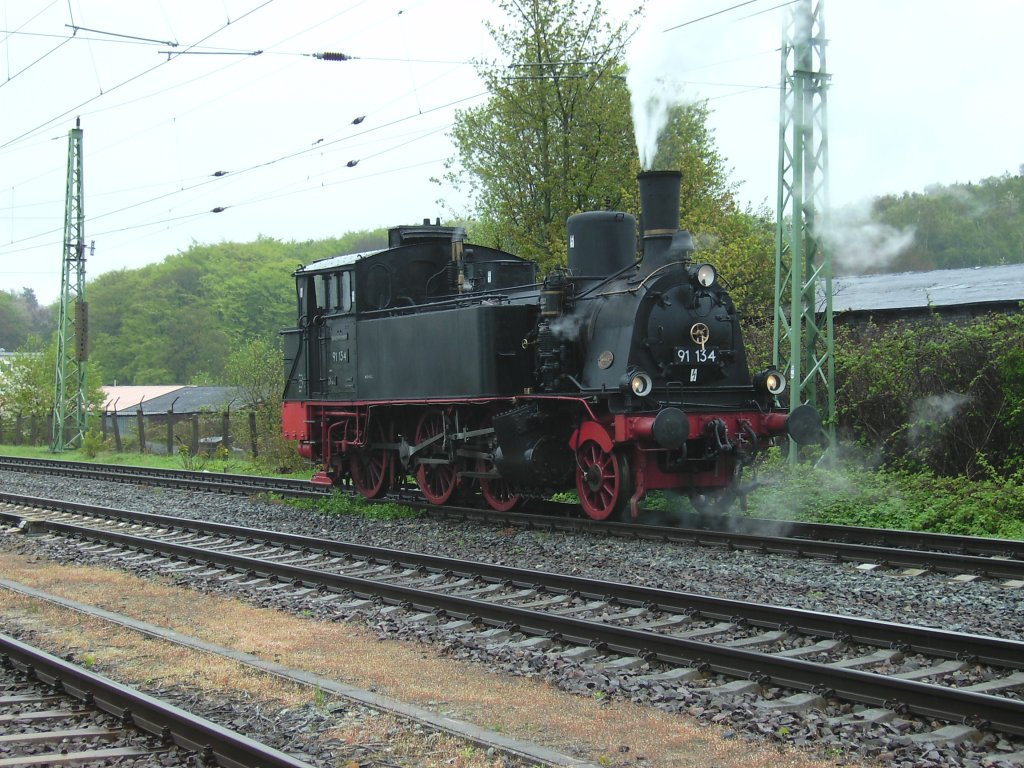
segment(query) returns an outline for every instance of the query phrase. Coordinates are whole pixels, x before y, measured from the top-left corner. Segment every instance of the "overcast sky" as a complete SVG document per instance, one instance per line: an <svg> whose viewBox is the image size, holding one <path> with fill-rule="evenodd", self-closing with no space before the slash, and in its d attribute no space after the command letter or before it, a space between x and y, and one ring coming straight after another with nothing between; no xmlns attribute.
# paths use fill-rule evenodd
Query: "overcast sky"
<svg viewBox="0 0 1024 768"><path fill-rule="evenodd" d="M32 287L42 303L57 298L60 280L68 133L80 115L84 136L86 234L96 245L86 276L153 263L196 242L249 241L261 235L286 240L317 239L465 210L465 201L446 186L432 183L453 153L448 137L455 110L482 103L483 89L469 60L495 53L481 20L498 16L490 2L475 0L4 0L0 57L0 291ZM1024 4L1011 0L827 0L831 198L834 204L1017 172L1024 163L1024 108L1020 94L1024 60ZM716 141L746 204L774 206L777 181L780 44L785 0L650 0L641 32L682 99L708 99ZM605 0L611 17L620 19L633 2ZM309 55L328 50L358 58L332 63Z"/></svg>

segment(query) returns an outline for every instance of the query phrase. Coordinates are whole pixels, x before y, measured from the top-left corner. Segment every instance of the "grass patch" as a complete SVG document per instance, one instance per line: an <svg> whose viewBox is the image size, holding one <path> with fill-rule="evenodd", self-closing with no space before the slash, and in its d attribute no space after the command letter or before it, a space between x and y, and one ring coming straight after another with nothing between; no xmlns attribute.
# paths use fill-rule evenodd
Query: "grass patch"
<svg viewBox="0 0 1024 768"><path fill-rule="evenodd" d="M248 459L230 454L226 456L212 455L199 467L194 457L184 457L179 454L169 456L158 454L131 452L116 452L106 451L90 456L83 450L69 450L59 453L53 453L45 446L26 446L0 445L0 454L10 457L76 461L124 466L133 466L168 470L195 469L200 468L212 473L309 478L313 473L312 469L302 473L274 473Z"/></svg>
<svg viewBox="0 0 1024 768"><path fill-rule="evenodd" d="M297 508L311 510L327 516L354 516L372 520L386 520L413 519L420 516L420 511L410 507L390 502L381 502L368 500L358 495L353 495L335 490L331 495L323 499L305 499L285 498L281 499L284 503Z"/></svg>
<svg viewBox="0 0 1024 768"><path fill-rule="evenodd" d="M758 474L764 484L749 495L748 513L752 516L839 524L1015 539L1024 538L1024 470L1003 478L992 472L984 479L972 480L962 477L942 477L930 473L877 470L842 464L816 467L806 464L790 467L780 458L775 458Z"/></svg>

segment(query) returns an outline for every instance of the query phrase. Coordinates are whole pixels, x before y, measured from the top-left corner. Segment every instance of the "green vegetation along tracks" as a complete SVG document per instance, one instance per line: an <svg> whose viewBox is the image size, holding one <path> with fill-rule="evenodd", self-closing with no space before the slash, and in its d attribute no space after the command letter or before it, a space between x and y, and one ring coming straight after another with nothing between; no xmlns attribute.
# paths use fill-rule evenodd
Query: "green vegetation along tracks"
<svg viewBox="0 0 1024 768"><path fill-rule="evenodd" d="M439 624L453 632L473 632L526 649L551 648L577 660L599 656L606 669L645 665L647 681L661 685L713 673L756 688L774 686L812 693L821 703L834 699L1024 735L1024 702L1011 692L1024 688L1024 642L1003 639L515 568L198 521L76 505L66 513L56 509L3 515L30 533L76 538L78 549L190 578L218 581L245 589L291 590L292 600L338 601L340 609L362 609L378 604L411 622ZM940 683L961 673L972 676L969 682ZM135 533L124 533L127 521Z"/></svg>
<svg viewBox="0 0 1024 768"><path fill-rule="evenodd" d="M273 492L278 495L305 498L324 496L329 492L306 481L275 477L186 470L180 470L73 461L0 456L0 469L36 473L48 473L63 476L210 492L248 494Z"/></svg>

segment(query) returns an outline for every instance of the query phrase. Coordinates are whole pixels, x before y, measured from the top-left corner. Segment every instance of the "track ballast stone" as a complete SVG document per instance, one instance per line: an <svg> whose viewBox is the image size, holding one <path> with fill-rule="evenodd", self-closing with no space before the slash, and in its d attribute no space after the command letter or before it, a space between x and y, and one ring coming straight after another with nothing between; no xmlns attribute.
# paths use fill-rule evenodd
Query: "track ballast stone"
<svg viewBox="0 0 1024 768"><path fill-rule="evenodd" d="M1024 592L1005 588L1000 581L955 582L937 573L910 577L883 569L863 572L848 564L672 543L603 538L591 535L426 519L382 520L328 516L276 502L221 495L135 487L99 481L72 480L0 471L0 480L5 491L333 539L357 543L717 596L1024 640ZM653 671L644 667L620 673L599 673L589 661L570 662L548 652L480 642L473 633L451 632L438 627L405 622L400 615L361 608L358 617L385 636L437 644L450 656L471 661L508 674L539 677L575 694L630 700L727 726L726 737L766 740L812 748L841 762L869 759L894 768L941 766L1016 768L1022 763L993 760L994 755L1024 752L1024 741L987 736L979 743L935 744L918 739L944 724L902 717L870 726L839 723L854 707L840 703L802 713L770 710L763 702L793 694L775 688L728 697L710 695L705 689L728 681L714 678L667 686L642 680ZM256 604L324 618L339 618L329 605L250 590L246 598ZM49 555L73 562L97 562L101 560L68 545ZM208 586L219 591L238 591L212 580ZM971 667L957 674L970 678Z"/></svg>

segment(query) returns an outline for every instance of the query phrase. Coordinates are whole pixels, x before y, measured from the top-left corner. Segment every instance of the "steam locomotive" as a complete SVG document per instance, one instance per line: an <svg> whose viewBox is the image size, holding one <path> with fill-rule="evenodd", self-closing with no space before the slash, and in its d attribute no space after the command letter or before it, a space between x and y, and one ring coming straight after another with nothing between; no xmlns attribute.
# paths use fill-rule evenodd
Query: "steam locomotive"
<svg viewBox="0 0 1024 768"><path fill-rule="evenodd" d="M282 428L303 456L323 466L312 482L352 486L369 499L383 495L401 478L413 478L423 496L434 505L471 495L504 512L526 499L575 488L583 511L594 520L637 518L640 502L651 489L670 489L688 494L698 509L725 509L743 490L741 472L774 438L787 434L800 444L818 441L822 423L813 408L801 405L790 414L776 405L787 384L783 373L770 369L750 376L736 310L712 265L695 260L692 236L679 227L681 173L663 171L640 174L642 257L637 260L637 223L630 213L589 211L568 218L568 269L557 269L538 282L537 264L496 249L466 243L464 229L429 224L391 228L387 249L324 259L296 270L298 324L284 332L286 382Z"/></svg>

